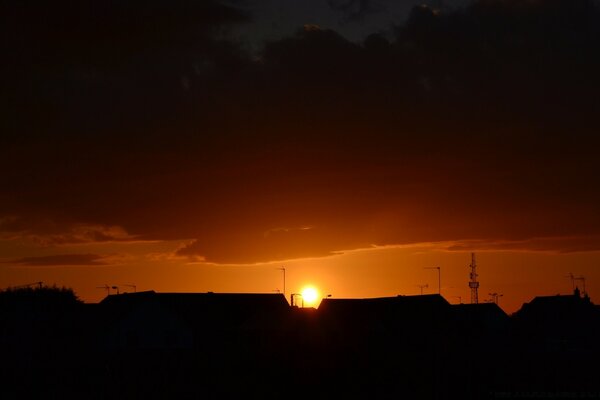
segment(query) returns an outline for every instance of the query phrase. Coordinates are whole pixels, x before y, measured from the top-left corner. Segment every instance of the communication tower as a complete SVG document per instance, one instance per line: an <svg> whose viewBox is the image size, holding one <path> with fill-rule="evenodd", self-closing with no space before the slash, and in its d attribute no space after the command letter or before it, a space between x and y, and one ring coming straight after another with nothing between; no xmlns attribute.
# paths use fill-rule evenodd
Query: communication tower
<svg viewBox="0 0 600 400"><path fill-rule="evenodd" d="M471 270L470 275L469 287L471 290L471 304L478 304L478 293L479 283L477 280L478 275L476 271L476 262L475 253L471 253L472 260L470 266Z"/></svg>

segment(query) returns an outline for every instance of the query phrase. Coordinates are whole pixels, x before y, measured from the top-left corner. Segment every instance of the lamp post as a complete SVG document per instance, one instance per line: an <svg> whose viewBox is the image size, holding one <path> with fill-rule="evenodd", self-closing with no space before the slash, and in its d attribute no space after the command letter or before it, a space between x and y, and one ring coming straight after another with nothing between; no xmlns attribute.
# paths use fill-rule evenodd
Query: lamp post
<svg viewBox="0 0 600 400"><path fill-rule="evenodd" d="M286 271L285 267L282 267L277 269L283 271L283 292L285 298L286 292Z"/></svg>
<svg viewBox="0 0 600 400"><path fill-rule="evenodd" d="M438 267L425 267L425 269L437 269L438 273L438 294L442 295L441 294L441 269L438 265Z"/></svg>

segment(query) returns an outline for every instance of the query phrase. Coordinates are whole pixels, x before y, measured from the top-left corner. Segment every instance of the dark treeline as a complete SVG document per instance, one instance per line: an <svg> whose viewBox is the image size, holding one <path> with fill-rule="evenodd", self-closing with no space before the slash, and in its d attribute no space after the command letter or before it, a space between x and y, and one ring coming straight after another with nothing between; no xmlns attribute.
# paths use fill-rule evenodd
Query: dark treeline
<svg viewBox="0 0 600 400"><path fill-rule="evenodd" d="M146 293L111 295L98 304L82 304L70 290L54 288L9 290L0 293L0 337L2 398L176 398L351 398L474 399L497 398L599 398L600 384L597 379L597 361L599 353L600 309L577 291L572 295L537 297L509 318L495 303L450 305L442 296L434 295L362 299L324 299L318 309L290 307L282 294Z"/></svg>

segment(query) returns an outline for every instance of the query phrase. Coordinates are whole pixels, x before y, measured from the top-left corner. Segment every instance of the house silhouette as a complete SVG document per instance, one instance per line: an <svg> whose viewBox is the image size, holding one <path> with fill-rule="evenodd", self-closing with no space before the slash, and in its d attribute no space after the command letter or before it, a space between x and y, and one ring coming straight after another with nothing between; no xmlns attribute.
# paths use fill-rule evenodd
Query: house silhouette
<svg viewBox="0 0 600 400"><path fill-rule="evenodd" d="M100 303L101 311L109 328L105 345L109 348L153 348L157 349L182 348L190 349L207 347L207 343L247 340L264 337L282 329L290 310L284 296L280 294L195 293L158 293L151 291L119 295L109 295Z"/></svg>
<svg viewBox="0 0 600 400"><path fill-rule="evenodd" d="M570 397L600 392L595 365L600 354L600 310L588 297L579 294L536 297L510 317L494 303L451 305L439 294L357 299L325 298L317 309L291 307L282 294L196 293L160 293L149 291L108 296L98 304L16 301L0 301L0 347L4 361L0 373L4 380L6 398L28 397L95 398L231 398L250 397L271 398L311 396L361 398L470 399L515 397L519 393L559 393L567 393Z"/></svg>

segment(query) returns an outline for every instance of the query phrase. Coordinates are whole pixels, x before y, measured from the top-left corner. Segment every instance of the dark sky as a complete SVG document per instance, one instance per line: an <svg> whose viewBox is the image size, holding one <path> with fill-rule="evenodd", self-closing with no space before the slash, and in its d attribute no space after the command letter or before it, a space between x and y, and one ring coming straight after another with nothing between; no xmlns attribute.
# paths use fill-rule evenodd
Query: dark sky
<svg viewBox="0 0 600 400"><path fill-rule="evenodd" d="M249 263L329 254L335 251L382 245L438 241L476 240L485 243L534 241L537 248L559 251L600 250L600 190L597 183L600 164L597 147L600 55L600 15L597 0L481 0L468 4L447 2L441 9L404 2L324 0L305 26L296 2L157 0L6 1L0 6L2 100L0 162L0 237L9 242L32 238L41 245L134 240L194 240L178 253L220 263ZM95 255L83 254L95 264Z"/></svg>

